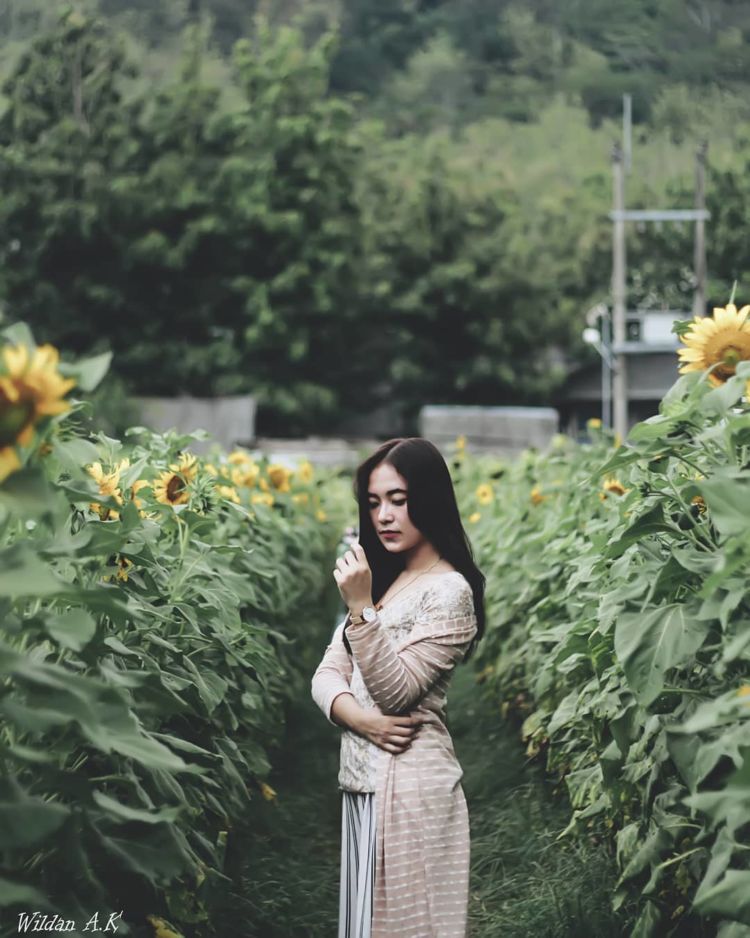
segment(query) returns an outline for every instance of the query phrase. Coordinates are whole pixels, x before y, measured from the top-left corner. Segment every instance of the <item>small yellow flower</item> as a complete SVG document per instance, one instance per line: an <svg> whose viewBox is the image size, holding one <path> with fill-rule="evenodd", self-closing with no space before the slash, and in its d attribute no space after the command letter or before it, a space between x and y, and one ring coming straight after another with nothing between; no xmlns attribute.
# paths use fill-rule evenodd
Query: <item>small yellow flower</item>
<svg viewBox="0 0 750 938"><path fill-rule="evenodd" d="M154 933L153 938L183 938L180 934L171 929L167 922L163 919L154 915L146 916L147 920L152 926L154 929Z"/></svg>
<svg viewBox="0 0 750 938"><path fill-rule="evenodd" d="M277 793L271 786L264 782L260 782L260 789L264 798L268 801L272 801L276 799Z"/></svg>
<svg viewBox="0 0 750 938"><path fill-rule="evenodd" d="M280 464L270 464L267 468L267 473L273 487L278 491L283 493L290 491L290 478L292 474L288 468Z"/></svg>
<svg viewBox="0 0 750 938"><path fill-rule="evenodd" d="M264 504L270 507L274 504L274 496L268 492L258 492L251 495L251 504Z"/></svg>
<svg viewBox="0 0 750 938"><path fill-rule="evenodd" d="M263 492L270 492L270 487L266 479L261 477L258 481L258 485Z"/></svg>
<svg viewBox="0 0 750 938"><path fill-rule="evenodd" d="M214 477L218 476L218 471L215 465L208 462L204 464L204 468L207 473Z"/></svg>
<svg viewBox="0 0 750 938"><path fill-rule="evenodd" d="M612 494L622 496L626 494L628 490L614 477L607 477L604 481L602 487L603 492L605 495Z"/></svg>
<svg viewBox="0 0 750 938"><path fill-rule="evenodd" d="M534 486L530 493L530 498L533 504L536 505L543 503L549 496L542 494L541 490L538 486Z"/></svg>
<svg viewBox="0 0 750 938"><path fill-rule="evenodd" d="M224 498L238 504L240 503L240 497L236 490L233 486L221 485L216 486L216 491Z"/></svg>
<svg viewBox="0 0 750 938"><path fill-rule="evenodd" d="M295 474L296 479L302 484L308 484L312 481L314 474L314 468L312 464L309 460L303 460L296 469Z"/></svg>
<svg viewBox="0 0 750 938"><path fill-rule="evenodd" d="M478 501L482 505L486 505L492 502L494 498L494 492L492 486L486 482L478 486L475 492L475 495Z"/></svg>
<svg viewBox="0 0 750 938"><path fill-rule="evenodd" d="M455 446L457 450L461 451L465 450L466 444L466 436L463 434L459 434L455 441Z"/></svg>
<svg viewBox="0 0 750 938"><path fill-rule="evenodd" d="M481 518L481 513L477 511L471 514L468 519L469 523L474 524L478 522Z"/></svg>
<svg viewBox="0 0 750 938"><path fill-rule="evenodd" d="M116 575L118 579L124 582L127 582L129 578L129 570L133 567L133 563L128 558L120 556L118 559L118 570Z"/></svg>
<svg viewBox="0 0 750 938"><path fill-rule="evenodd" d="M602 420L598 418L591 418L587 421L586 425L589 430L596 430L601 429L602 425Z"/></svg>
<svg viewBox="0 0 750 938"><path fill-rule="evenodd" d="M737 696L742 697L746 697L750 696L750 684L744 684L740 686L737 692Z"/></svg>
<svg viewBox="0 0 750 938"><path fill-rule="evenodd" d="M327 519L327 515L325 511L321 509L317 509L315 516L319 522L325 522Z"/></svg>
<svg viewBox="0 0 750 938"><path fill-rule="evenodd" d="M294 503L299 504L303 504L305 505L309 503L309 495L306 491L301 493L295 493L292 497Z"/></svg>

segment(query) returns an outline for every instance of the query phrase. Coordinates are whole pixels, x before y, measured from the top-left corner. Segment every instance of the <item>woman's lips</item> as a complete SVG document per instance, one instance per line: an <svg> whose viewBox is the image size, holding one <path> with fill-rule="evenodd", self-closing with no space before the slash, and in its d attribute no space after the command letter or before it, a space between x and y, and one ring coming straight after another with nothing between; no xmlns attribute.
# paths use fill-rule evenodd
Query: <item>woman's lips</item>
<svg viewBox="0 0 750 938"><path fill-rule="evenodd" d="M387 540L392 540L400 536L398 532L385 532L380 535Z"/></svg>

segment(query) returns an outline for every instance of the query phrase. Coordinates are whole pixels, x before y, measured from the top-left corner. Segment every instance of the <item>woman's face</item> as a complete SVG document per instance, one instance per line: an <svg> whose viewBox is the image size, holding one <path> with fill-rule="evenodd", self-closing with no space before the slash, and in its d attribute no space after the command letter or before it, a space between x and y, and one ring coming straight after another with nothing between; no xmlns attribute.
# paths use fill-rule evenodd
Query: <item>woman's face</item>
<svg viewBox="0 0 750 938"><path fill-rule="evenodd" d="M407 505L407 481L388 462L380 462L371 473L368 488L368 500L372 524L383 546L391 553L399 553L414 547L426 540L421 532L414 526L409 517ZM390 537L387 532L394 532Z"/></svg>

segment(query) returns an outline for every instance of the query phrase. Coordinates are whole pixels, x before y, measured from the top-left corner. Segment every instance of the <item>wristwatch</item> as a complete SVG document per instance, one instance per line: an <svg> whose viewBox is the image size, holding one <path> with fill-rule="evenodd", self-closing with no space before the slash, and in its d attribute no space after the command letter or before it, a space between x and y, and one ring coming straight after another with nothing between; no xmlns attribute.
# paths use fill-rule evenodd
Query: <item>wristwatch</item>
<svg viewBox="0 0 750 938"><path fill-rule="evenodd" d="M362 610L360 614L350 616L350 624L355 625L359 625L366 621L369 622L373 621L377 616L377 612L372 606L365 606Z"/></svg>

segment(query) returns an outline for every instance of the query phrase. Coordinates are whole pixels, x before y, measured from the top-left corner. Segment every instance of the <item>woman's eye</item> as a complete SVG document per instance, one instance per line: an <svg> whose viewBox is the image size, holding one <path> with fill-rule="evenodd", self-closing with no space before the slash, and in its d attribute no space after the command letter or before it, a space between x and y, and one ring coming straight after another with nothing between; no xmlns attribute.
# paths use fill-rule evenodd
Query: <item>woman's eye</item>
<svg viewBox="0 0 750 938"><path fill-rule="evenodd" d="M392 505L397 506L402 506L406 503L406 499L401 501L393 501Z"/></svg>

